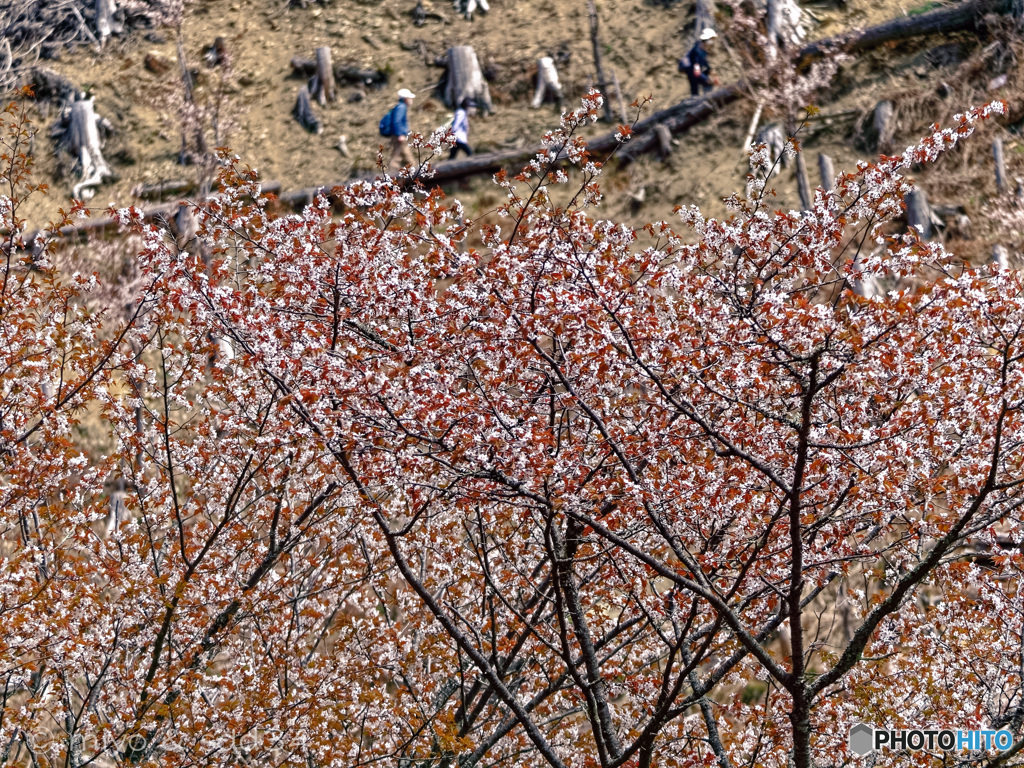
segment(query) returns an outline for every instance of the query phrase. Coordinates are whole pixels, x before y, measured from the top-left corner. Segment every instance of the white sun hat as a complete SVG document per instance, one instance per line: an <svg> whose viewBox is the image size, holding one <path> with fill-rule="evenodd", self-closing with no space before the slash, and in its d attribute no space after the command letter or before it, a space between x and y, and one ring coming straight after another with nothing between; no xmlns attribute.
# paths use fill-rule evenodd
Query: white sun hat
<svg viewBox="0 0 1024 768"><path fill-rule="evenodd" d="M397 95L399 99L414 99L415 95L408 89L403 88L398 91Z"/></svg>
<svg viewBox="0 0 1024 768"><path fill-rule="evenodd" d="M701 41L705 41L710 40L717 37L717 33L710 27L705 27L701 33L700 38Z"/></svg>

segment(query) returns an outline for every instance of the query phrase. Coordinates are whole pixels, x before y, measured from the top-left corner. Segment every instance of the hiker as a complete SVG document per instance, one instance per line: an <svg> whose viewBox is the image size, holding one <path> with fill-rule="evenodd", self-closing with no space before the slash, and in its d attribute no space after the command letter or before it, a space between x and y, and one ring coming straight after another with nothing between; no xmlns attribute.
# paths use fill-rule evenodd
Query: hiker
<svg viewBox="0 0 1024 768"><path fill-rule="evenodd" d="M396 171L404 167L415 164L408 142L408 109L416 95L404 88L399 90L397 94L399 101L381 120L379 125L380 135L391 139L391 155L386 168L392 172Z"/></svg>
<svg viewBox="0 0 1024 768"><path fill-rule="evenodd" d="M706 45L718 35L712 28L708 27L703 30L688 54L679 60L679 72L686 72L689 82L692 96L699 96L703 92L710 91L719 81L711 76L711 70L707 55Z"/></svg>
<svg viewBox="0 0 1024 768"><path fill-rule="evenodd" d="M546 94L550 91L556 99L561 110L563 96L553 56L547 55L538 59L537 65L538 69L535 93L530 108L539 109Z"/></svg>
<svg viewBox="0 0 1024 768"><path fill-rule="evenodd" d="M473 156L473 151L468 142L469 126L469 117L475 115L477 110L476 101L466 98L455 112L451 127L456 142L450 153L449 159L454 160L461 149L468 156Z"/></svg>
<svg viewBox="0 0 1024 768"><path fill-rule="evenodd" d="M467 21L472 21L473 15L478 6L482 13L488 13L490 9L487 0L453 0L453 5L456 13L465 17Z"/></svg>

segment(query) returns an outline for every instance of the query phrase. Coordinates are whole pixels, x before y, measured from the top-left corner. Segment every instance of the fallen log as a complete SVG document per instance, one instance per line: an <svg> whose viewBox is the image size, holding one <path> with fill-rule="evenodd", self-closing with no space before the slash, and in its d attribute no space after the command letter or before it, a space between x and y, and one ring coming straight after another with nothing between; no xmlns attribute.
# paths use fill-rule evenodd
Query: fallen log
<svg viewBox="0 0 1024 768"><path fill-rule="evenodd" d="M981 18L987 13L1006 14L1012 9L1013 0L970 0L951 7L938 9L917 15L898 18L863 30L846 33L810 43L800 50L798 60L802 63L808 59L821 57L837 49L849 54L864 51L892 41L935 34L941 34L975 28Z"/></svg>
<svg viewBox="0 0 1024 768"><path fill-rule="evenodd" d="M135 197L142 199L156 199L161 198L167 195L178 194L186 194L192 191L195 187L195 182L183 179L162 181L154 184L145 184L137 186L133 189L131 194Z"/></svg>
<svg viewBox="0 0 1024 768"><path fill-rule="evenodd" d="M387 84L390 76L385 72L380 70L362 69L357 67L338 65L333 65L333 75L336 80L379 88ZM316 75L318 65L317 60L295 56L290 61L293 77L308 78Z"/></svg>
<svg viewBox="0 0 1024 768"><path fill-rule="evenodd" d="M313 111L310 92L308 85L303 85L298 94L296 103L293 109L293 115L298 122L308 131L319 135L323 129L322 124Z"/></svg>

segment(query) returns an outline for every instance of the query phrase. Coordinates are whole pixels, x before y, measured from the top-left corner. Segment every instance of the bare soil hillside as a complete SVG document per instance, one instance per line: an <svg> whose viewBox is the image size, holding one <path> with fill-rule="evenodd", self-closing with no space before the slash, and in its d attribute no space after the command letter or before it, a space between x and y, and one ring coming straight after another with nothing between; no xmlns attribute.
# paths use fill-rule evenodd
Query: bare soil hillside
<svg viewBox="0 0 1024 768"><path fill-rule="evenodd" d="M560 74L570 105L595 81L585 0L492 0L490 13L466 21L444 0L423 0L428 19L422 27L412 25L413 0L336 0L303 8L278 0L195 0L188 5L180 34L187 63L195 77L197 98L214 108L222 140L268 180L280 181L285 190L317 185L373 171L381 142L376 122L394 101L395 89L406 86L418 94L411 116L413 131L428 132L447 121L449 113L433 90L444 70L434 64L451 45L473 45L489 78L496 113L474 120L471 139L478 152L533 143L558 120L554 105L529 110L537 56L560 53ZM840 170L877 151L862 138L866 117L881 98L895 101L898 141L910 141L934 121L942 121L970 103L1005 97L1014 106L1022 97L1010 32L993 22L984 33L892 44L848 62L819 103L823 113L802 132L814 183L817 152L827 152ZM104 150L120 179L102 187L92 203L96 209L138 201L131 194L138 185L191 177L192 170L181 165L181 77L177 59L177 30L162 29L113 41L102 54L82 47L46 64L95 97L97 109L116 130ZM746 164L741 146L754 106L749 98L724 109L708 122L677 138L675 150L665 163L650 155L615 168L605 179L605 213L637 222L668 217L676 204L698 203L709 213L721 213L721 197L742 190ZM627 104L637 97L652 96L652 109L664 108L688 95L688 85L675 66L692 38L693 2L657 4L644 0L598 0L605 67L615 72ZM387 73L389 85L378 90L340 83L338 102L315 108L325 128L320 136L306 132L290 115L302 80L292 76L291 58L308 57L321 45L330 45L335 62ZM986 141L944 163L923 182L935 201L979 207L994 191ZM843 6L806 6L816 20L811 39L923 10L892 0L852 0ZM48 199L35 199L26 211L32 225L40 225L66 203L74 180L66 174L68 160L58 161L46 129L55 117L40 103L37 118L43 128L35 147L38 170L53 189ZM499 196L486 178L455 185L473 214L487 211ZM712 53L716 73L725 83L743 76L736 53L720 45ZM216 38L223 37L232 61L227 80L203 56ZM1023 147L1005 125L988 130L1004 133L1011 173L1020 172ZM777 178L780 208L797 206L791 170ZM348 157L335 149L341 134L347 136ZM1000 72L1008 74L1004 86L989 85Z"/></svg>

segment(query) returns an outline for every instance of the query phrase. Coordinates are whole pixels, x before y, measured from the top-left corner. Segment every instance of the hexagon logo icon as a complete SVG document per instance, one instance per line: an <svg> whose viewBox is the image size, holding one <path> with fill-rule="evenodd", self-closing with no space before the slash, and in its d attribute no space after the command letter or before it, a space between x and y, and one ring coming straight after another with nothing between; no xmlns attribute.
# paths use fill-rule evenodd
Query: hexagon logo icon
<svg viewBox="0 0 1024 768"><path fill-rule="evenodd" d="M850 728L849 737L849 747L852 752L857 755L865 755L873 750L873 727L862 723L854 725Z"/></svg>

